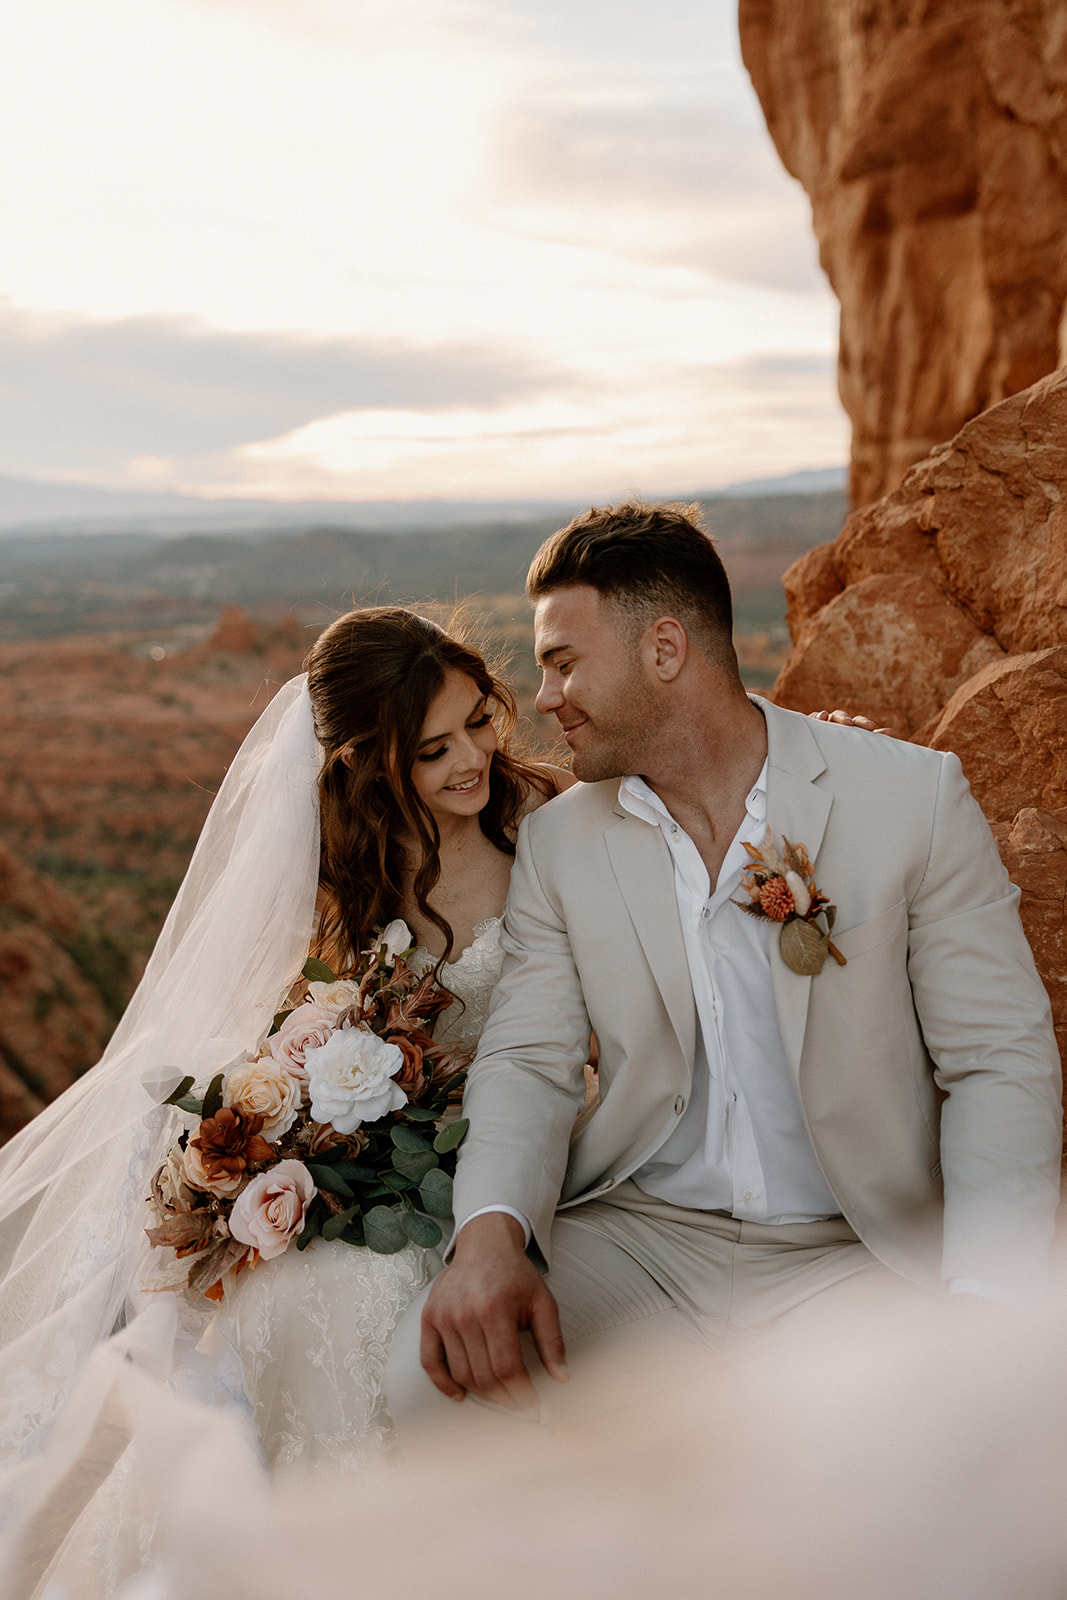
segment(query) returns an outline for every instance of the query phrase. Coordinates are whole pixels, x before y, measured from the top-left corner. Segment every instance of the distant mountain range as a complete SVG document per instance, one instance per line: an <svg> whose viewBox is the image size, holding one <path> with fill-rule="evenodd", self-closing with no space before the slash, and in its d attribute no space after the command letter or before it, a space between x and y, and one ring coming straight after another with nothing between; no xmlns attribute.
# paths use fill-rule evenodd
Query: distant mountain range
<svg viewBox="0 0 1067 1600"><path fill-rule="evenodd" d="M492 524L566 521L580 508L581 502L543 499L488 501L421 500L417 501L313 501L287 502L259 499L209 499L177 494L146 494L0 476L0 531L28 533L37 529L92 534L130 532L169 537L194 532L227 531L233 533L328 526L394 533ZM828 468L736 484L717 490L689 493L681 498L711 501L727 498L761 498L844 491L845 468Z"/></svg>
<svg viewBox="0 0 1067 1600"><path fill-rule="evenodd" d="M392 522L380 515L370 523L371 507L341 506L341 512L366 516L370 525L346 524L335 505L285 506L284 522L267 519L283 509L268 502L245 502L245 519L226 526L182 525L175 517L162 528L143 515L102 518L94 527L70 517L0 528L0 639L53 636L73 631L137 631L186 625L208 626L225 604L238 604L265 616L292 613L305 622L322 621L354 604L452 602L471 596L513 596L518 605L528 564L540 543L578 508L534 502L387 505ZM777 485L760 493L699 496L730 573L738 616L749 630L779 629L784 611L781 577L786 568L813 545L837 536L848 510L841 488L791 492Z"/></svg>

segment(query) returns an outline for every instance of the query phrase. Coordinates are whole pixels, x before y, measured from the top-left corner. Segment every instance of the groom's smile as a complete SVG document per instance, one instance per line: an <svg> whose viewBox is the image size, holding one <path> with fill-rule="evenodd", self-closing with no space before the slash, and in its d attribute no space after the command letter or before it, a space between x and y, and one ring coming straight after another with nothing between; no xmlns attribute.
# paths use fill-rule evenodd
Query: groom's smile
<svg viewBox="0 0 1067 1600"><path fill-rule="evenodd" d="M535 647L543 681L535 702L538 712L555 716L571 751L573 772L584 781L596 781L638 770L639 754L649 717L649 688L641 673L637 651L620 637L614 614L592 587L578 585L555 590L538 600L535 610Z"/></svg>

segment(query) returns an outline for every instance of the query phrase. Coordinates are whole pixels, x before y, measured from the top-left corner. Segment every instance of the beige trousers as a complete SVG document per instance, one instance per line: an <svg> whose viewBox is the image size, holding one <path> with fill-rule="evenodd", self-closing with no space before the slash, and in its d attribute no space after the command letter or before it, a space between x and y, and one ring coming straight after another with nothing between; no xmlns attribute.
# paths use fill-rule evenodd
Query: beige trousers
<svg viewBox="0 0 1067 1600"><path fill-rule="evenodd" d="M627 1180L608 1199L591 1201L560 1213L554 1222L548 1283L559 1305L572 1382L561 1387L544 1376L531 1346L527 1359L541 1399L540 1421L564 1421L624 1403L634 1387L644 1397L659 1385L673 1385L678 1371L706 1358L708 1348L721 1348L741 1333L801 1326L806 1313L816 1312L826 1322L856 1306L897 1295L931 1298L877 1261L844 1219L774 1226L737 1221L728 1215L680 1208L647 1194ZM396 1329L386 1382L389 1408L401 1433L421 1425L454 1427L464 1412L463 1428L487 1426L490 1417L514 1424L514 1416L493 1405L456 1405L439 1394L419 1366L419 1321L427 1290L412 1303Z"/></svg>

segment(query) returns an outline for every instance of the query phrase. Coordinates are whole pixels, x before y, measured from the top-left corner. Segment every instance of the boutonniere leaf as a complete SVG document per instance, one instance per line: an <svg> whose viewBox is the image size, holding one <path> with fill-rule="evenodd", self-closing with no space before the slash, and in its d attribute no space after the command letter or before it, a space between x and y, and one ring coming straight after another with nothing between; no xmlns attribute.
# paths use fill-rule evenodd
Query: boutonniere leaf
<svg viewBox="0 0 1067 1600"><path fill-rule="evenodd" d="M748 901L733 901L749 915L781 924L780 946L783 959L791 970L802 976L815 976L820 972L827 956L831 955L839 965L844 966L847 960L830 939L837 910L815 885L811 861L803 844L793 844L783 836L781 853L776 847L769 828L760 847L745 843L744 847L750 858L750 865L743 871L741 885L749 897Z"/></svg>

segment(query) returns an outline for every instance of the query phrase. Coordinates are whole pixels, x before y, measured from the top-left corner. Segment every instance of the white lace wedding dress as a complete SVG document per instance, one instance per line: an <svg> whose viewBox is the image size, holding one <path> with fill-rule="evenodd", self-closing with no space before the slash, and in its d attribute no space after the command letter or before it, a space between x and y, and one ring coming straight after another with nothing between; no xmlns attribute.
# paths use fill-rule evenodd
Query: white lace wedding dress
<svg viewBox="0 0 1067 1600"><path fill-rule="evenodd" d="M287 1476L353 1470L392 1444L392 1426L384 1405L383 1378L390 1340L400 1314L440 1266L440 1253L409 1244L393 1255L379 1255L367 1248L316 1239L303 1253L293 1249L244 1273L218 1314L218 1326L239 1357L249 1398L266 1457L277 1472ZM442 970L442 981L459 999L443 1016L436 1035L474 1051L484 1026L501 965L500 917L478 924L472 944ZM432 959L422 951L424 967Z"/></svg>

